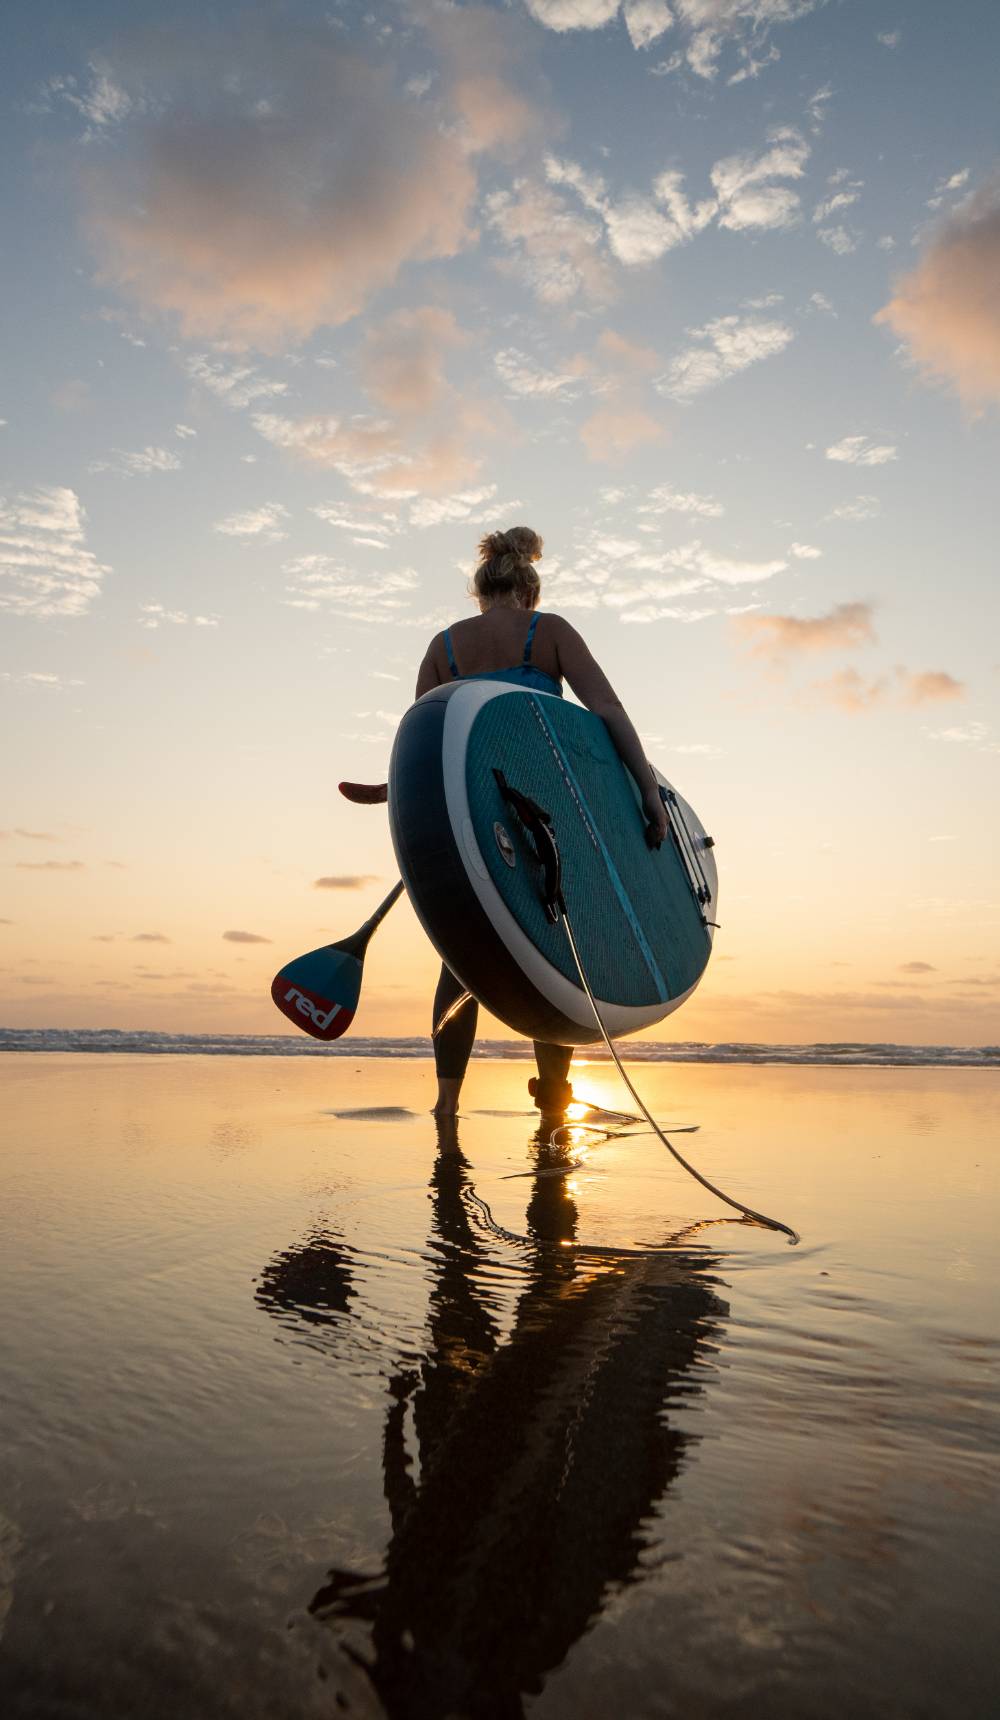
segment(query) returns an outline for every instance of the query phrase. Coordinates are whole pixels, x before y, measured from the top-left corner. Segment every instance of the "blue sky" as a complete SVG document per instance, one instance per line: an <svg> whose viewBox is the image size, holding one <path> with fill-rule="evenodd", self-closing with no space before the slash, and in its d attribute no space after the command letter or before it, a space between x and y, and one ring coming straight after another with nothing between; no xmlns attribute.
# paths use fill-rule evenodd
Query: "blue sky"
<svg viewBox="0 0 1000 1720"><path fill-rule="evenodd" d="M18 742L6 755L3 1019L16 1023L273 1029L266 980L281 960L360 920L394 876L385 822L336 802L338 777L379 778L428 634L465 611L474 544L484 528L527 521L546 538L543 602L579 625L619 689L656 759L716 830L725 930L701 993L667 1028L671 1037L995 1039L1000 944L995 862L999 744L994 510L1000 359L1000 200L995 84L999 27L995 7L661 0L520 0L512 5L201 9L18 7L7 29L2 116L5 264L0 446L0 694ZM404 907L381 935L362 1028L420 1032L434 960Z"/></svg>

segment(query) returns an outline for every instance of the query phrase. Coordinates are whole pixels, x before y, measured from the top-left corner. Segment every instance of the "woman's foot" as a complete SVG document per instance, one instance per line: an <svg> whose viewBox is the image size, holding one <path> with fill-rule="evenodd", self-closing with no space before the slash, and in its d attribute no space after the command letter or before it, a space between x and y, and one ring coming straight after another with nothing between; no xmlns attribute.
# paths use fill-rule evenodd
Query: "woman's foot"
<svg viewBox="0 0 1000 1720"><path fill-rule="evenodd" d="M438 1078L438 1098L432 1110L432 1115L439 1117L454 1117L457 1113L459 1096L462 1084L461 1080L453 1078Z"/></svg>

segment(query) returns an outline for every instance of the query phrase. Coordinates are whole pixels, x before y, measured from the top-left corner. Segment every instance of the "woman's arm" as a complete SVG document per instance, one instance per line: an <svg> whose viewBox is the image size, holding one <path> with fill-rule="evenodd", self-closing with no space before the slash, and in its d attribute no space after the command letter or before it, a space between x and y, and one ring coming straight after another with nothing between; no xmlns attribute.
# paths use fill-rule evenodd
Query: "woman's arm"
<svg viewBox="0 0 1000 1720"><path fill-rule="evenodd" d="M439 653L437 649L441 635L436 635L429 645L419 669L414 698L418 699L431 689L443 683L437 660Z"/></svg>
<svg viewBox="0 0 1000 1720"><path fill-rule="evenodd" d="M650 828L650 838L657 843L667 835L667 816L652 769L645 756L640 739L619 698L580 634L563 617L553 617L556 649L560 670L581 703L604 721L620 756L632 775L641 793L644 813Z"/></svg>

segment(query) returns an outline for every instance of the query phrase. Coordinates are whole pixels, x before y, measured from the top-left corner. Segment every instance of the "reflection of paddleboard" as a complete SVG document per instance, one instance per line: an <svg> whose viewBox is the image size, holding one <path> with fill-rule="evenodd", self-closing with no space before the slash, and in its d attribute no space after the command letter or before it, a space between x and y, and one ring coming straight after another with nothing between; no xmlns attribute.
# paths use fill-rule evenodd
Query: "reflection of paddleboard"
<svg viewBox="0 0 1000 1720"><path fill-rule="evenodd" d="M697 985L709 958L717 903L717 874L710 841L696 815L661 776L672 833L658 851L647 848L640 796L600 718L559 697L495 681L468 680L431 690L405 714L396 737L389 775L390 826L397 859L415 911L442 958L468 989L509 1027L536 1039L567 1044L595 1043L601 1035L579 980L563 927L547 917L534 839L503 793L503 783L529 797L549 815L562 863L562 889L587 976L610 1032L619 1036L653 1025L679 1006Z"/></svg>

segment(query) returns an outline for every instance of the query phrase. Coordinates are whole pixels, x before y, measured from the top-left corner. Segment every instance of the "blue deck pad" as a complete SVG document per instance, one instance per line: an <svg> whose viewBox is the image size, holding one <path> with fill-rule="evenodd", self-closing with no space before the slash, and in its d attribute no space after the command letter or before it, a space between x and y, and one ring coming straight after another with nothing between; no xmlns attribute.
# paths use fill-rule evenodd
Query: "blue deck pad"
<svg viewBox="0 0 1000 1720"><path fill-rule="evenodd" d="M606 1002L638 1007L678 997L696 983L708 959L709 938L679 855L670 841L656 851L646 847L640 796L601 719L569 702L530 695L490 699L473 721L466 752L466 781L473 829L492 880L523 932L555 968L578 984L565 933L545 917L532 841L501 796L492 772L499 767L510 784L535 799L551 816L563 866L563 888L584 966L595 994ZM517 862L512 869L503 858L493 826L501 823L513 841Z"/></svg>

